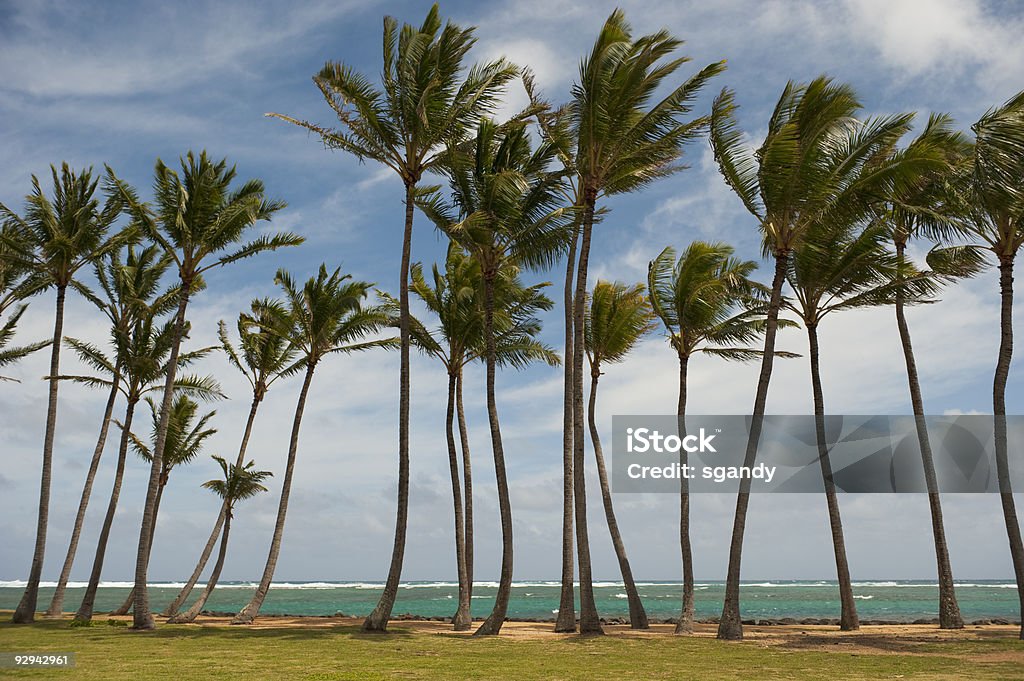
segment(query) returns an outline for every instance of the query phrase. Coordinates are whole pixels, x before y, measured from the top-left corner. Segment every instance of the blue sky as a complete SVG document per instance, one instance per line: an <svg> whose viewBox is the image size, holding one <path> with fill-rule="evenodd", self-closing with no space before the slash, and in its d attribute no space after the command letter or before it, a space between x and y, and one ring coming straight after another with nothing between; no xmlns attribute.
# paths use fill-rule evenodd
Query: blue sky
<svg viewBox="0 0 1024 681"><path fill-rule="evenodd" d="M280 265L305 278L323 261L395 292L402 216L401 183L381 167L330 151L300 129L262 116L270 110L329 124L332 117L309 78L328 60L343 61L370 75L379 73L381 17L387 13L418 24L429 4L419 2L270 2L90 3L15 0L0 4L0 201L19 208L31 174L46 175L50 163L112 168L147 196L156 157L171 163L185 151L205 149L238 165L240 177L262 177L271 195L289 202L273 225L304 234L306 245L217 271L191 309L194 347L214 343L217 319L233 320L252 298L274 293L272 274ZM687 41L684 72L726 58L729 69L712 84L700 106L724 85L736 90L743 125L755 143L786 79L806 80L824 72L854 85L869 113L946 111L964 127L1024 85L1024 16L1015 2L877 0L685 2L645 0L621 3L638 34L666 27ZM293 498L277 579L383 579L389 558L394 515L397 355L377 354L332 359L316 375L304 424ZM747 258L758 259L756 225L719 178L705 141L686 150L691 169L638 194L608 202L612 212L596 233L591 276L639 282L649 260L668 244L680 248L695 238L729 241ZM500 399L516 524L516 577L549 579L558 576L561 373L538 368L500 376ZM941 303L913 310L910 317L929 413L989 411L998 314L996 281L990 273L946 291ZM474 60L506 56L532 68L548 98L564 100L579 63L613 4L562 0L442 4L443 15L479 27ZM0 580L25 578L33 537L45 400L46 357L41 352L12 371L23 384L0 384L0 544ZM896 329L889 309L837 315L821 329L826 403L832 413L906 413L909 408ZM450 579L455 573L443 432L444 376L438 365L414 359L412 519L405 578ZM933 574L927 504L920 496L846 496L842 500L852 572L856 578L928 578ZM752 500L743 577L754 579L835 577L823 500L815 496L763 496ZM255 579L260 573L272 529L297 381L276 385L263 408L248 454L277 474L269 493L240 507L224 579ZM101 395L70 386L62 387L45 579L56 579L102 408ZM188 573L217 513L217 501L198 485L216 474L215 464L203 459L175 473L164 499L150 574L153 579L179 579ZM611 414L672 412L675 398L675 359L662 337L654 335L628 361L605 372L599 411L603 429L610 429ZM961 578L1002 578L1012 574L996 496L950 496L945 501L954 572ZM674 502L667 495L618 495L617 510L635 572L642 579L673 579L679 574ZM499 531L480 374L473 370L466 385L475 464L479 579L497 578ZM757 368L700 358L691 369L690 413L746 413L751 404ZM696 572L704 580L723 576L734 498L704 494L693 502ZM110 580L130 578L146 469L132 460L104 577ZM221 380L232 400L218 404L211 453L234 454L249 401L245 382L218 356L201 366ZM811 409L806 361L778 362L768 412L805 413ZM85 579L112 475L114 446L109 444L73 577ZM618 573L596 497L590 518L596 578L615 579ZM69 304L67 334L99 342L106 337L103 322L81 299ZM45 338L52 327L52 293L35 298L19 332L22 340ZM428 264L444 256L444 242L418 215L413 258ZM1009 411L1024 412L1018 361L1010 380ZM546 341L560 346L558 309L547 318ZM514 111L526 99L519 86L512 87L502 111ZM801 331L781 335L785 349L804 351Z"/></svg>

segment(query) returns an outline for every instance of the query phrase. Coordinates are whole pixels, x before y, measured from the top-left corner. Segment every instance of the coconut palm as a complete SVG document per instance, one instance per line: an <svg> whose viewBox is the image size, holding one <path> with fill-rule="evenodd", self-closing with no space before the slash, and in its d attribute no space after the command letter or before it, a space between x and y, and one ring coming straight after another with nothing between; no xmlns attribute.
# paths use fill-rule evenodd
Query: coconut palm
<svg viewBox="0 0 1024 681"><path fill-rule="evenodd" d="M212 491L222 499L222 505L226 510L218 556L205 589L193 605L184 613L170 617L168 623L189 623L194 621L209 598L219 579L225 560L234 508L237 502L253 497L268 490L261 482L272 476L272 472L252 470L256 462L250 460L245 466L228 464L223 458L214 455L214 459L223 471L223 479L213 479L203 483L203 487Z"/></svg>
<svg viewBox="0 0 1024 681"><path fill-rule="evenodd" d="M596 420L597 388L603 364L618 363L624 360L640 339L655 328L655 318L642 284L630 286L619 282L598 281L591 295L586 318L584 345L590 365L591 378L588 411L588 423L595 456L605 514L628 600L631 627L635 629L649 629L647 615L638 593L614 511L608 477Z"/></svg>
<svg viewBox="0 0 1024 681"><path fill-rule="evenodd" d="M909 129L913 116L908 114L881 117L861 122L856 117L862 106L851 87L820 77L806 84L787 83L770 118L766 138L756 152L749 149L736 121L734 95L726 89L715 99L711 119L711 146L723 177L757 221L763 237L763 253L776 260L767 313L761 368L753 408L753 416L743 465L754 465L772 371L782 291L791 255L802 243L810 223L834 220L848 225L869 212L873 203L905 178L932 164L908 154L891 161L879 161ZM718 630L719 639L742 639L739 603L739 579L750 484L750 479L740 481L731 541L723 611Z"/></svg>
<svg viewBox="0 0 1024 681"><path fill-rule="evenodd" d="M679 363L679 386L677 408L680 433L685 431L689 363L694 354L703 353L733 361L751 361L759 357L761 351L746 346L764 333L764 287L750 280L757 264L733 257L734 249L726 244L694 241L677 257L673 247L666 247L648 266L648 289L652 308L664 326ZM677 634L692 634L694 621L694 581L690 532L688 480L683 476L680 480L680 544L683 578L681 614L675 628ZM687 452L680 450L680 464L687 464ZM777 356L794 356L790 353L776 352Z"/></svg>
<svg viewBox="0 0 1024 681"><path fill-rule="evenodd" d="M302 243L302 238L290 233L265 234L239 246L247 232L285 206L283 202L266 199L263 183L253 178L233 190L232 185L237 171L224 160L212 161L204 151L197 158L191 151L181 161L181 175L157 160L154 184L155 204L150 206L141 202L134 190L108 170L108 182L126 204L127 209L148 237L170 254L178 271L179 284L174 336L162 398L158 411L161 421L154 447L146 498L142 517L135 575L134 629L152 629L155 625L149 607L147 580L149 546L153 529L154 511L166 438L166 425L170 417L178 357L185 330L187 309L191 296L204 287L203 275L210 270L265 252Z"/></svg>
<svg viewBox="0 0 1024 681"><path fill-rule="evenodd" d="M253 597L234 618L232 624L248 624L255 619L270 587L278 559L288 507L298 448L300 428L306 401L315 370L321 361L330 354L356 352L378 347L393 347L394 339L363 340L385 327L391 317L380 307L365 307L362 302L372 284L358 281L350 281L351 275L341 275L340 267L330 274L325 265L321 265L316 276L300 284L284 269L278 270L275 280L284 293L285 301L261 301L258 313L245 321L254 326L261 326L294 347L304 369L304 379L296 404L285 472L274 531L263 575Z"/></svg>
<svg viewBox="0 0 1024 681"><path fill-rule="evenodd" d="M464 29L448 21L443 28L437 4L433 5L420 26L405 24L400 30L396 18L384 17L382 89L378 89L371 81L343 63L330 62L312 79L337 117L341 127L334 129L279 114L268 114L315 132L328 148L350 152L360 160L371 159L391 169L401 178L405 191L405 213L399 281L400 319L399 458L397 510L395 540L387 580L378 604L363 625L367 631L385 632L397 596L403 562L408 514L409 460L409 385L410 321L408 303L408 287L415 194L424 173L436 170L447 142L461 139L476 126L477 119L494 111L505 85L517 74L516 68L502 59L473 67L462 77L466 55L476 41L473 28Z"/></svg>
<svg viewBox="0 0 1024 681"><path fill-rule="evenodd" d="M221 320L218 332L221 346L231 365L244 375L252 390L253 397L244 429L235 466L242 467L257 412L270 387L278 380L293 375L301 368L301 363L295 361L296 352L293 346L284 339L268 331L267 327L272 321L264 310L272 303L255 299L251 305L252 315L240 314L236 325L241 345L237 349L229 337L226 324ZM211 555L229 512L226 498L211 533L193 572L177 596L161 614L167 617L174 616L190 594ZM255 325L248 320L255 320Z"/></svg>
<svg viewBox="0 0 1024 681"><path fill-rule="evenodd" d="M98 182L93 179L91 169L75 172L65 162L59 171L52 165L53 198L47 198L37 177L32 175L32 191L26 198L25 216L20 216L0 203L0 216L9 230L20 237L5 240L5 253L42 278L41 284L56 289L56 305L50 359L48 404L43 449L40 494L35 546L26 589L12 619L16 623L32 623L34 619L45 549L48 520L53 448L57 421L59 374L66 294L69 287L79 288L78 275L80 270L134 238L130 230L108 235L121 210L120 202L111 196L101 205L97 192Z"/></svg>

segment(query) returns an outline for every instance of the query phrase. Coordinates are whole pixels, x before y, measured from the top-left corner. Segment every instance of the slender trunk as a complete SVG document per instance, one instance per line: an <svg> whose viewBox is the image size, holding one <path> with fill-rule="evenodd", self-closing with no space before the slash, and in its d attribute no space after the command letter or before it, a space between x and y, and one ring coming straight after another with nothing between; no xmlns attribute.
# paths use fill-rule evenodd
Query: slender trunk
<svg viewBox="0 0 1024 681"><path fill-rule="evenodd" d="M147 551L147 562L152 550L153 540L155 536L155 529L163 493L167 482L162 473L161 482L157 494L154 506L153 521L154 531L150 533ZM120 607L110 613L111 615L122 616L132 611L134 607L137 590L136 586L133 586L126 599Z"/></svg>
<svg viewBox="0 0 1024 681"><path fill-rule="evenodd" d="M939 620L941 629L960 629L964 627L955 592L954 581L944 527L943 516L930 440L924 415L923 400L909 328L905 313L905 295L901 285L896 291L895 312L907 370L911 400L927 487L936 559L939 590ZM904 241L896 240L896 249L898 264L898 277L902 280L906 245Z"/></svg>
<svg viewBox="0 0 1024 681"><path fill-rule="evenodd" d="M750 467L754 465L765 413L767 396L772 372L779 313L781 305L782 291L789 258L789 251L776 252L775 270L766 322L764 348L749 434L743 465ZM717 635L718 639L739 640L744 636L740 612L740 584L742 548L751 482L748 477L740 480L731 540L723 609Z"/></svg>
<svg viewBox="0 0 1024 681"><path fill-rule="evenodd" d="M822 473L837 571L837 577L840 594L841 609L840 628L844 631L851 631L859 629L859 622L853 593L838 499L833 477L825 429L824 401L820 373L820 352L816 324L805 324L808 333L813 397L818 458Z"/></svg>
<svg viewBox="0 0 1024 681"><path fill-rule="evenodd" d="M1024 548L1009 475L1005 394L1012 357L1013 345L1012 310L1013 306L1013 273L1014 257L1002 257L999 268L1000 274L1001 309L1000 324L1001 333L998 358L994 376L993 391L993 402L996 458L1001 502L1020 603L1021 626L1020 637L1024 641Z"/></svg>
<svg viewBox="0 0 1024 681"><path fill-rule="evenodd" d="M573 383L572 405L574 509L580 589L580 633L586 635L604 634L594 598L586 508L584 409L584 350L583 346L587 276L591 238L597 191L588 187L585 191L582 231L573 303Z"/></svg>
<svg viewBox="0 0 1024 681"><path fill-rule="evenodd" d="M694 580L689 516L690 504L688 478L680 475L680 549L681 553L683 581L681 613L675 628L674 634L693 634L695 613L694 600ZM685 416L686 411L688 366L689 356L681 352L678 354L680 364L678 401L677 406L678 434L681 439L686 435ZM684 448L679 448L680 464L685 467L688 463L688 454Z"/></svg>
<svg viewBox="0 0 1024 681"><path fill-rule="evenodd" d="M399 444L398 492L394 546L388 574L382 594L375 608L363 623L362 630L368 632L385 632L398 592L403 564L407 530L409 495L409 475L410 361L409 273L414 209L415 182L407 180L405 184L405 218L400 275L400 348Z"/></svg>
<svg viewBox="0 0 1024 681"><path fill-rule="evenodd" d="M112 489L102 527L98 538L96 551L90 576L83 599L73 620L86 622L91 621L95 601L110 533L117 507L125 468L131 428L137 399L129 398L127 403L119 445L118 456Z"/></svg>
<svg viewBox="0 0 1024 681"><path fill-rule="evenodd" d="M28 579L25 591L12 618L12 622L18 624L32 623L34 621L45 551L52 472L52 458L57 418L60 354L66 294L66 284L57 286L55 317L51 349L48 404L43 450L39 504L35 545Z"/></svg>
<svg viewBox="0 0 1024 681"><path fill-rule="evenodd" d="M227 513L227 504L225 500L221 506L213 529L204 547L198 562L187 582L175 598L160 615L167 617L172 617L177 613L192 591L207 563L223 527ZM262 398L254 394L235 465L240 468L244 465L244 458L256 415Z"/></svg>
<svg viewBox="0 0 1024 681"><path fill-rule="evenodd" d="M197 600L185 613L173 616L167 621L172 624L191 623L199 615L213 591L219 579L225 560L231 524L231 514L230 509L226 514L223 533L217 558L207 585Z"/></svg>
<svg viewBox="0 0 1024 681"><path fill-rule="evenodd" d="M578 235L578 228L574 233L568 252L564 288L564 330L565 336L564 357L563 408L563 426L562 451L563 455L562 562L560 603L555 625L555 632L570 633L576 631L573 540L574 521L573 476L573 343L573 285Z"/></svg>
<svg viewBox="0 0 1024 681"><path fill-rule="evenodd" d="M264 572L259 585L251 600L232 620L231 624L249 624L253 622L259 611L270 587L280 551L295 465L302 417L309 389L315 369L315 364L308 364L304 381L297 400L290 440L288 456L274 532Z"/></svg>
<svg viewBox="0 0 1024 681"><path fill-rule="evenodd" d="M133 629L146 630L156 628L149 606L149 597L147 583L149 551L155 526L155 505L160 486L160 477L162 468L177 370L178 359L185 328L185 318L192 281L183 281L175 321L174 336L169 355L160 409L159 421L154 446L146 497L140 530L135 576Z"/></svg>
<svg viewBox="0 0 1024 681"><path fill-rule="evenodd" d="M465 534L463 506L457 448L454 430L456 403L456 392L458 377L457 369L451 367L448 376L448 396L446 416L446 434L453 499L454 513L454 529L458 584L458 608L453 618L453 626L456 631L468 630L471 626L470 607L470 598L468 592L465 558Z"/></svg>
<svg viewBox="0 0 1024 681"><path fill-rule="evenodd" d="M496 355L496 342L493 326L494 304L494 278L497 274L492 271L484 274L485 300L484 332L486 347L486 397L496 480L502 537L502 556L499 583L493 610L483 624L474 632L474 636L497 635L504 623L511 591L513 567L513 528L508 485L495 395Z"/></svg>
<svg viewBox="0 0 1024 681"><path fill-rule="evenodd" d="M474 533L472 479L472 471L469 440L463 401L463 369L459 367L456 389L456 407L462 455L464 500L465 504L464 521L465 529L464 562L466 571L467 589L467 597L470 601L470 616L473 584L474 562L474 548L473 543Z"/></svg>
<svg viewBox="0 0 1024 681"><path fill-rule="evenodd" d="M599 377L599 367L595 366L591 374L591 385L588 409L588 423L596 461L604 509L609 531L622 577L628 601L631 629L648 629L649 625L647 615L637 589L625 548L617 523L614 511L606 467L596 421L596 402Z"/></svg>
<svg viewBox="0 0 1024 681"><path fill-rule="evenodd" d="M47 613L47 617L61 617L63 610L63 603L67 585L75 558L96 474L105 446L120 383L120 361L115 366L110 390L106 404L97 441L87 474L65 560Z"/></svg>

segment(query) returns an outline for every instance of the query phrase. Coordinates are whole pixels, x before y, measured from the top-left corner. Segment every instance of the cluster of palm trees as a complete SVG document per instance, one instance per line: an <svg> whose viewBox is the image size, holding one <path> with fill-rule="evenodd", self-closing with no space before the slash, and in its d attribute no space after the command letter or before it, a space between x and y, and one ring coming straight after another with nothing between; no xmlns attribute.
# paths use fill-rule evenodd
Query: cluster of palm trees
<svg viewBox="0 0 1024 681"><path fill-rule="evenodd" d="M626 590L632 627L648 626L616 518L595 415L599 379L608 365L621 362L643 337L661 327L679 362L678 425L685 431L688 365L694 353L761 363L744 466L755 463L774 359L798 357L775 348L778 328L801 325L806 331L820 460L839 582L842 629L857 629L858 621L825 434L818 328L826 317L847 310L888 305L895 309L929 493L939 586L940 625L961 628L919 382L905 307L932 301L944 285L979 272L994 255L1000 271L1001 341L992 395L1001 501L1024 612L1024 553L1009 478L1004 395L1012 353L1013 263L1024 239L1024 93L989 111L973 127L973 140L936 114L912 140L913 114L865 117L855 91L826 77L785 86L756 150L738 125L734 93L723 89L705 116L694 113L695 98L726 66L715 62L679 80L681 42L666 31L636 37L620 10L607 18L564 104L552 105L540 94L530 72L502 59L466 67L475 30L443 22L435 4L419 26L384 19L383 68L379 85L342 63L330 62L312 79L338 120L334 127L268 113L314 132L329 147L384 164L403 179L405 208L398 298L378 291L376 304L365 302L373 286L323 266L304 284L278 270L282 299L258 299L237 319L238 347L222 321L219 347L252 387L251 407L235 464L216 458L223 477L205 484L222 499L220 511L187 585L163 613L172 622L193 621L221 575L235 503L260 492L269 474L244 461L260 403L276 380L302 374L274 532L260 586L233 622L252 622L271 586L283 536L306 398L317 366L330 355L384 347L400 351L397 514L392 557L380 601L363 625L366 631L386 631L401 580L409 506L411 349L442 362L449 380L445 428L452 492L458 597L454 629L469 629L473 580L473 478L463 399L463 368L476 360L486 365L485 394L502 534L501 572L494 608L475 633L496 635L505 620L513 578L513 522L496 391L497 369L539 362L564 366L561 596L555 631L599 634L603 630L594 598L586 504L585 445L589 429L606 520ZM284 232L243 243L246 231L283 208L254 180L233 187L236 172L225 163L189 153L177 172L157 162L151 203L107 168L102 206L90 171L54 170L52 201L34 177L24 216L5 208L0 254L0 315L13 307L0 331L0 367L47 345L52 350L37 540L28 585L14 621L33 621L43 560L59 385L69 379L107 389L108 399L67 555L49 613L58 616L111 420L121 428L117 471L86 594L76 618L90 619L129 446L151 464L130 607L136 628L154 627L145 581L159 503L171 469L194 459L210 431L195 399L223 398L216 380L181 372L216 347L183 351L189 301L204 289L203 273L262 252L299 244L302 238ZM610 196L633 192L681 170L684 145L707 135L723 178L755 220L775 270L769 286L754 280L757 263L737 258L729 244L695 241L679 251L668 246L651 261L646 283L588 282L590 248ZM738 492L719 638L741 638L740 571L750 480ZM96 304L110 320L110 352L62 334L63 307L68 287ZM522 273L547 269L565 259L563 357L539 340L539 313L554 307L544 284L527 285ZM8 349L27 297L56 288L57 310L52 341ZM694 631L694 584L688 487L680 480L681 611L676 633ZM417 208L450 241L446 260L426 271L411 258L412 230ZM524 84L530 104L502 124L493 119L504 92L516 78ZM154 418L149 444L131 433L134 409L145 398ZM59 350L66 343L96 374L62 375ZM206 589L187 611L180 613L220 539L220 548ZM911 238L929 243L927 262L914 262L906 253ZM79 273L91 266L103 295L86 288ZM410 314L410 292L422 301L432 320ZM423 186L426 174L438 175L447 186ZM119 396L127 403L121 421L112 419Z"/></svg>

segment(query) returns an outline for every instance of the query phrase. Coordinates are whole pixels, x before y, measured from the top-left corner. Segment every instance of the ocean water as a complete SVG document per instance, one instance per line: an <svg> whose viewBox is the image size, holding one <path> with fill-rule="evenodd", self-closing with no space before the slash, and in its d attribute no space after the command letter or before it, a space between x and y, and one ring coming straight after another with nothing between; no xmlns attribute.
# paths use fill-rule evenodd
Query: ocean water
<svg viewBox="0 0 1024 681"><path fill-rule="evenodd" d="M260 613L267 614L365 616L374 608L383 584L363 582L284 582L273 584ZM841 612L835 581L784 581L746 582L742 586L742 617L751 619L808 618L837 618ZM927 581L894 580L854 582L854 590L860 618L908 622L918 619L937 617L937 584ZM999 618L1017 621L1019 604L1015 583L1008 581L981 580L956 584L961 611L966 620ZM410 582L402 584L393 613L428 617L450 617L457 607L457 584L452 582ZM558 581L524 581L514 583L508 613L509 618L552 619L558 608L560 590ZM637 586L650 618L659 619L679 616L681 586L676 582L640 582ZM221 582L206 605L206 610L235 612L247 602L256 584L248 582ZM594 586L598 610L603 617L627 617L627 601L621 582L596 582ZM694 589L697 619L719 617L724 593L723 582L699 582ZM104 612L116 608L127 597L132 584L127 582L103 582L97 594L96 612ZM492 582L479 582L474 585L472 612L476 618L489 615L498 584ZM183 583L151 583L150 600L155 613L176 596ZM15 609L21 596L25 581L0 581L0 609ZM67 591L65 610L75 610L84 591L85 583L71 582ZM44 609L52 594L54 583L44 582L40 591L39 606ZM193 597L198 596L201 586L197 586Z"/></svg>

